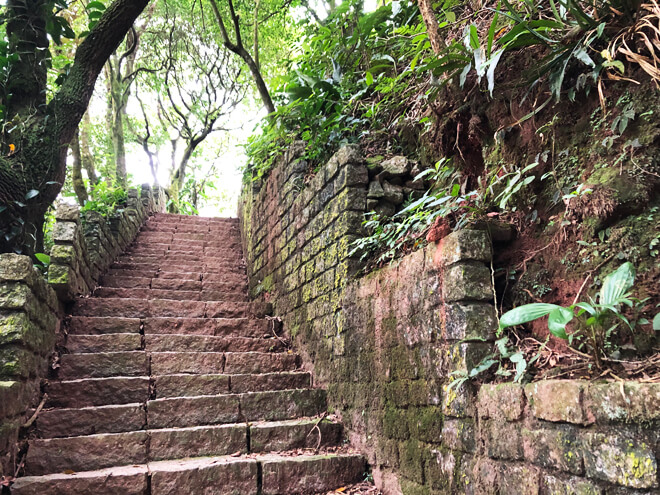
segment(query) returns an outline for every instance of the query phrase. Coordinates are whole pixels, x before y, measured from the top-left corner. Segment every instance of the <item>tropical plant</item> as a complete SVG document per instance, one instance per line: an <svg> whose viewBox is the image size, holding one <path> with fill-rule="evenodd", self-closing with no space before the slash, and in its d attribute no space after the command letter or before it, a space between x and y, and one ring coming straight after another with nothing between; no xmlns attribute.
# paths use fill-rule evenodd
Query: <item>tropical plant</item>
<svg viewBox="0 0 660 495"><path fill-rule="evenodd" d="M604 278L602 286L595 298L589 298L589 302L579 302L568 307L545 303L533 303L517 307L502 315L500 319L500 330L548 316L548 328L551 334L561 339L569 341L569 345L581 347L585 345L590 352L597 367L601 368L605 352L613 346L612 339L614 332L622 322L631 332L635 330L636 324L642 324L645 320L630 321L621 310L625 306L632 308L638 301L631 296L630 289L634 286L635 270L631 262L627 262ZM565 327L576 319L573 332L568 333Z"/></svg>
<svg viewBox="0 0 660 495"><path fill-rule="evenodd" d="M516 384L524 380L525 375L528 370L539 358L548 341L544 342L531 359L527 360L524 353L519 349L511 345L510 339L506 336L504 336L495 341L495 348L494 352L484 357L478 365L469 370L456 370L451 373L452 380L448 385L448 389L457 388L467 381L476 379L487 371L493 368L494 365L498 365L495 375L506 377L511 377L513 374L513 380Z"/></svg>
<svg viewBox="0 0 660 495"><path fill-rule="evenodd" d="M92 187L92 199L87 201L81 209L81 212L94 211L106 217L114 213L119 208L125 205L127 198L127 194L124 189L117 187L110 187L107 183L102 181L96 186Z"/></svg>

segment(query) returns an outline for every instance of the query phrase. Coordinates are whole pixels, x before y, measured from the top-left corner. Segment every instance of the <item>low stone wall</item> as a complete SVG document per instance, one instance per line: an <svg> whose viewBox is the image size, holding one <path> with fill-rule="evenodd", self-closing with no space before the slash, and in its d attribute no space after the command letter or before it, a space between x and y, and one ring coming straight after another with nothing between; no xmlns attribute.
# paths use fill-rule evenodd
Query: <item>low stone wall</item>
<svg viewBox="0 0 660 495"><path fill-rule="evenodd" d="M48 271L48 282L57 292L60 300L70 302L77 296L89 294L96 286L99 278L108 268L115 258L136 236L141 226L151 213L163 211L165 200L163 190L158 188L154 190L145 185L140 191L133 189L128 190L127 205L106 218L94 211L85 212L82 222L78 207L74 205L60 204L56 211L56 222L53 229L54 246L51 250L51 264Z"/></svg>
<svg viewBox="0 0 660 495"><path fill-rule="evenodd" d="M136 236L141 226L150 214L163 210L165 202L161 190L152 191L150 187L143 187L140 193L134 189L129 191L127 205L107 219L93 212L87 212L81 221L78 207L63 205L58 206L53 234L54 245L51 251L51 264L48 271L48 280L34 267L29 257L12 254L0 254L0 475L13 476L16 468L20 430L28 419L28 412L37 407L41 398L41 380L46 377L66 305L79 295L89 294L96 286L99 276L108 268L115 258Z"/></svg>
<svg viewBox="0 0 660 495"><path fill-rule="evenodd" d="M360 223L366 210L367 174L357 147L342 148L307 184L303 182L307 164L299 159L299 149L293 148L265 181L245 188L239 207L252 295L271 300L309 368L313 368L318 384L327 387L330 404L347 425L352 442L367 452L378 485L387 493L424 494L610 494L659 493L657 459L660 447L660 385L619 382L546 381L527 385L507 384L446 390L451 371L472 368L491 349L497 327L490 272L491 248L485 231L459 231L384 268L362 277L353 276L362 265L350 256L350 244L361 232Z"/></svg>

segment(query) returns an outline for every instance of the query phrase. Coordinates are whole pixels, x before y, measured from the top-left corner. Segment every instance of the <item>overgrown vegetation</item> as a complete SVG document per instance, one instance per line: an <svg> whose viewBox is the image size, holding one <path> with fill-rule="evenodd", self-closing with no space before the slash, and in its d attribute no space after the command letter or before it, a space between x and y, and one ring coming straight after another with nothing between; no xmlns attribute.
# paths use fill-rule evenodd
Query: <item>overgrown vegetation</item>
<svg viewBox="0 0 660 495"><path fill-rule="evenodd" d="M467 380L491 372L497 363L498 375L517 380L529 379L531 367L545 368L564 358L556 339L568 342L574 356L594 364L594 369L608 368L614 359L653 352L655 343L651 321L658 303L657 268L645 261L657 254L653 198L658 189L658 166L651 150L658 150L654 87L660 80L660 11L655 3L631 3L623 0L515 2L500 0L474 6L445 0L422 16L416 5L395 3L364 13L359 2L344 2L319 28L309 29L273 92L279 106L246 145L251 164L245 177L255 180L264 178L293 140L306 141L305 155L311 175L342 143L359 142L369 161L400 154L418 160L422 173L411 179L425 182L426 192L408 197L393 215L372 211L365 220L366 236L354 242L353 254L377 267L457 228L506 228L521 235L496 262L494 277L501 309L540 303L554 310L550 331L562 316L572 331L546 338L537 331L502 329L494 355L457 378ZM635 265L638 273L637 299L627 296L617 302L603 303L603 288L612 278L600 274ZM554 304L568 280L575 285L570 296L593 293L593 301ZM617 226L623 217L637 222L626 230ZM540 273L527 269L533 259L543 267ZM588 122L571 134L577 122ZM626 216L638 212L638 221ZM613 328L612 317L621 323Z"/></svg>

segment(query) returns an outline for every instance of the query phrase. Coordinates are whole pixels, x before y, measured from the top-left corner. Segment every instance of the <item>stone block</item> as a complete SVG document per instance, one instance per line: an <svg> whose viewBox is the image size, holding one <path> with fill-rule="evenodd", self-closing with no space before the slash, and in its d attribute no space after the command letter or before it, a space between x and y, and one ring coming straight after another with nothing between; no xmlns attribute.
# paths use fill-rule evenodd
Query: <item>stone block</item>
<svg viewBox="0 0 660 495"><path fill-rule="evenodd" d="M521 418L524 410L525 400L523 386L515 383L505 383L501 384L485 384L480 387L478 394L477 411L480 418L491 418L499 420L515 421Z"/></svg>
<svg viewBox="0 0 660 495"><path fill-rule="evenodd" d="M413 439L407 441L399 444L399 458L401 471L405 473L405 477L420 484L424 484L424 470L425 462L430 456L422 443Z"/></svg>
<svg viewBox="0 0 660 495"><path fill-rule="evenodd" d="M18 346L11 345L0 349L0 378L25 378L38 375L40 371L45 371L46 364L46 360L41 358L28 350Z"/></svg>
<svg viewBox="0 0 660 495"><path fill-rule="evenodd" d="M448 303L465 300L484 301L489 301L493 299L490 270L485 265L473 263L462 263L451 266L444 271L442 292L444 302Z"/></svg>
<svg viewBox="0 0 660 495"><path fill-rule="evenodd" d="M469 418L467 419L449 419L445 421L442 430L442 444L452 450L475 453L477 444L475 423L473 419Z"/></svg>
<svg viewBox="0 0 660 495"><path fill-rule="evenodd" d="M566 479L559 478L553 475L546 474L543 478L543 486L547 495L603 495L603 490L602 489L590 482L582 478L573 477Z"/></svg>
<svg viewBox="0 0 660 495"><path fill-rule="evenodd" d="M0 281L29 281L34 276L32 260L26 256L9 253L7 254L0 254Z"/></svg>
<svg viewBox="0 0 660 495"><path fill-rule="evenodd" d="M469 371L476 367L485 357L489 355L492 350L492 345L487 343L477 342L466 342L453 344L449 346L449 359L451 371L460 370L465 370Z"/></svg>
<svg viewBox="0 0 660 495"><path fill-rule="evenodd" d="M439 262L443 265L449 265L463 261L474 261L488 263L492 260L492 249L490 240L487 232L476 230L459 230L452 233L443 238L438 251L439 257Z"/></svg>
<svg viewBox="0 0 660 495"><path fill-rule="evenodd" d="M511 465L503 464L501 467L500 478L499 495L540 495L540 472L537 468L524 465Z"/></svg>
<svg viewBox="0 0 660 495"><path fill-rule="evenodd" d="M523 447L523 440L520 426L514 423L504 422L493 420L487 420L482 422L481 426L482 436L488 457L496 459L507 460L522 460L524 456Z"/></svg>
<svg viewBox="0 0 660 495"><path fill-rule="evenodd" d="M583 446L578 433L569 427L565 427L553 430L546 429L534 430L525 428L522 430L525 458L533 463L543 467L579 475L583 473Z"/></svg>
<svg viewBox="0 0 660 495"><path fill-rule="evenodd" d="M77 222L63 221L56 222L53 228L52 238L55 243L64 243L73 244L79 241L79 231Z"/></svg>
<svg viewBox="0 0 660 495"><path fill-rule="evenodd" d="M400 177L410 173L412 167L412 163L404 156L395 156L391 158L386 160L381 163L382 173L385 178L396 177Z"/></svg>
<svg viewBox="0 0 660 495"><path fill-rule="evenodd" d="M0 421L4 421L4 418L11 418L22 413L30 407L33 398L37 389L30 383L26 383L22 381L0 381Z"/></svg>
<svg viewBox="0 0 660 495"><path fill-rule="evenodd" d="M468 304L454 303L443 305L445 322L444 328L445 332L444 337L448 340L459 340L468 341L472 340L483 341L493 341L497 327L496 312L493 305L486 303L472 303Z"/></svg>
<svg viewBox="0 0 660 495"><path fill-rule="evenodd" d="M11 344L24 346L39 354L45 355L52 349L55 339L55 329L53 326L48 332L35 323L31 321L27 314L22 312L12 312L4 315L0 315L0 346L10 345Z"/></svg>
<svg viewBox="0 0 660 495"><path fill-rule="evenodd" d="M630 381L625 383L621 382L590 384L586 392L585 401L586 415L592 420L600 424L617 423L640 423L649 425L660 420L660 383L639 383Z"/></svg>
<svg viewBox="0 0 660 495"><path fill-rule="evenodd" d="M584 458L586 474L589 478L601 480L631 488L644 489L658 487L658 465L651 445L645 441L622 432L617 435L611 435L599 433L585 433L585 445Z"/></svg>
<svg viewBox="0 0 660 495"><path fill-rule="evenodd" d="M55 214L56 221L79 222L80 218L80 210L78 206L62 202L59 202L57 206Z"/></svg>
<svg viewBox="0 0 660 495"><path fill-rule="evenodd" d="M75 246L71 245L54 245L51 250L50 256L51 258L51 264L58 264L71 265L74 263L76 252Z"/></svg>
<svg viewBox="0 0 660 495"><path fill-rule="evenodd" d="M360 481L364 475L366 468L363 456L352 454L341 455L309 456L274 458L267 458L262 463L263 480L262 491L263 495L272 495L306 493L326 493L330 487L337 487Z"/></svg>
<svg viewBox="0 0 660 495"><path fill-rule="evenodd" d="M470 383L464 383L463 385L449 389L445 387L445 392L442 397L443 413L448 416L461 418L470 417L474 417L475 413L475 395Z"/></svg>
<svg viewBox="0 0 660 495"><path fill-rule="evenodd" d="M553 422L563 422L584 425L590 422L584 410L583 403L583 396L588 384L575 380L548 380L531 383L525 387L525 393L531 409L532 415L540 419Z"/></svg>

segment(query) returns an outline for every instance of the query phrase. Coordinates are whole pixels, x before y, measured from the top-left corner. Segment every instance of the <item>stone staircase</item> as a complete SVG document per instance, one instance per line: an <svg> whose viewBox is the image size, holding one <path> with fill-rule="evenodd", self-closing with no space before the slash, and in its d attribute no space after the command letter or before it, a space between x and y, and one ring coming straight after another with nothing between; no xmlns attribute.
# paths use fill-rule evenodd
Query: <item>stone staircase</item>
<svg viewBox="0 0 660 495"><path fill-rule="evenodd" d="M343 446L342 424L322 418L326 407L325 390L312 388L311 374L299 369L300 358L283 347L278 321L268 318L269 304L249 302L237 220L158 215L149 220L128 252L119 258L105 276L94 297L79 300L73 310L57 379L48 383L46 407L39 413L25 461L25 474L12 487L13 494L151 494L222 495L323 493L363 479L366 468L365 458Z"/></svg>

